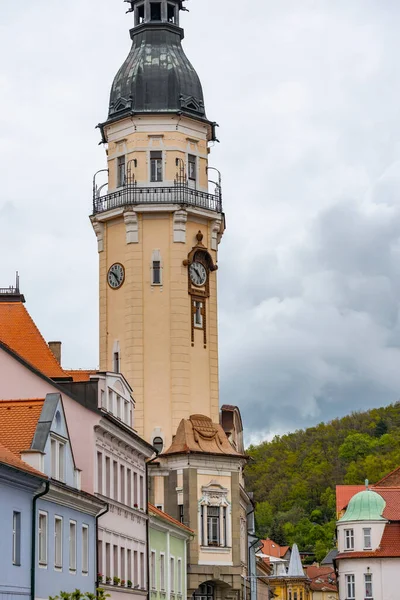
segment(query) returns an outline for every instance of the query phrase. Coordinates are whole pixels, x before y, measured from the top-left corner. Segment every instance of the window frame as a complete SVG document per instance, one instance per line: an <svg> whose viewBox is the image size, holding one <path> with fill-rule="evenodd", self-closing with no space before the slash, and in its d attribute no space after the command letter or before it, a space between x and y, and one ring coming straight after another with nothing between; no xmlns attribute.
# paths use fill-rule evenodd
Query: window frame
<svg viewBox="0 0 400 600"><path fill-rule="evenodd" d="M63 517L59 515L55 515L54 518L54 569L58 571L62 571L63 565ZM60 531L58 536L57 534L57 523L61 524L60 525ZM59 562L56 561L59 557ZM58 552L60 556L58 557Z"/></svg>
<svg viewBox="0 0 400 600"><path fill-rule="evenodd" d="M345 551L349 552L350 551L354 551L354 529L349 528L344 530L345 542Z"/></svg>
<svg viewBox="0 0 400 600"><path fill-rule="evenodd" d="M221 518L220 511L220 507L211 505L206 507L207 517L207 545L211 547L220 547L221 541L221 524L220 520ZM210 509L214 510L216 514L210 514ZM216 540L214 534L216 531Z"/></svg>
<svg viewBox="0 0 400 600"><path fill-rule="evenodd" d="M116 187L119 188L124 187L126 182L126 155L122 155L117 157L117 178L116 183L117 183Z"/></svg>
<svg viewBox="0 0 400 600"><path fill-rule="evenodd" d="M171 594L175 594L175 581L176 577L175 570L175 558L174 556L170 556L170 590Z"/></svg>
<svg viewBox="0 0 400 600"><path fill-rule="evenodd" d="M82 562L81 560L82 568L82 575L87 576L89 573L89 525L84 523L83 522L81 530L81 542ZM86 537L86 552L85 549L84 543L85 541L85 535ZM86 569L84 568L86 565Z"/></svg>
<svg viewBox="0 0 400 600"><path fill-rule="evenodd" d="M39 566L43 568L47 568L48 564L48 512L40 510L38 512L38 560ZM45 524L44 529L41 525L41 519L43 519ZM44 550L45 557L42 556L42 550Z"/></svg>
<svg viewBox="0 0 400 600"><path fill-rule="evenodd" d="M69 573L77 573L77 521L70 519L69 524ZM74 540L72 540L71 531L74 531ZM73 562L72 560L73 557Z"/></svg>
<svg viewBox="0 0 400 600"><path fill-rule="evenodd" d="M177 594L182 595L183 586L182 585L182 558L178 558L177 561Z"/></svg>
<svg viewBox="0 0 400 600"><path fill-rule="evenodd" d="M188 179L191 181L197 182L197 156L192 154L188 154Z"/></svg>
<svg viewBox="0 0 400 600"><path fill-rule="evenodd" d="M150 151L150 183L159 183L163 182L164 178L163 167L163 151Z"/></svg>
<svg viewBox="0 0 400 600"><path fill-rule="evenodd" d="M363 546L364 550L371 550L372 548L372 528L370 527L368 528L363 528ZM366 544L366 539L369 539L369 545Z"/></svg>
<svg viewBox="0 0 400 600"><path fill-rule="evenodd" d="M346 596L346 600L356 600L355 591L355 575L353 574L346 574L345 576Z"/></svg>
<svg viewBox="0 0 400 600"><path fill-rule="evenodd" d="M12 526L13 530L12 537L12 562L13 566L21 566L21 518L22 520L21 513L22 512L14 510L13 513L13 519Z"/></svg>
<svg viewBox="0 0 400 600"><path fill-rule="evenodd" d="M164 552L160 552L160 589L161 593L166 591L166 583L165 562L165 554Z"/></svg>
<svg viewBox="0 0 400 600"><path fill-rule="evenodd" d="M50 440L51 478L64 483L66 482L66 451L67 441L65 438L61 438L57 436L52 433L50 436Z"/></svg>
<svg viewBox="0 0 400 600"><path fill-rule="evenodd" d="M373 600L373 580L372 573L365 573L364 576L364 586L365 594L364 596L365 600ZM367 596L368 590L367 586L369 585L370 587L370 594L368 595ZM366 581L368 577L369 581Z"/></svg>
<svg viewBox="0 0 400 600"><path fill-rule="evenodd" d="M152 263L152 286L161 286L162 284L162 271L161 260L153 260Z"/></svg>
<svg viewBox="0 0 400 600"><path fill-rule="evenodd" d="M193 302L193 311L194 327L197 329L203 329L204 327L204 302L196 299L194 299Z"/></svg>
<svg viewBox="0 0 400 600"><path fill-rule="evenodd" d="M162 20L162 2L159 0L155 0L157 1L151 1L150 4L150 22L161 22ZM159 13L160 18L153 18L152 8L153 6L157 6L158 7L160 12Z"/></svg>
<svg viewBox="0 0 400 600"><path fill-rule="evenodd" d="M150 584L151 590L157 590L156 566L156 552L155 550L151 550L150 557Z"/></svg>

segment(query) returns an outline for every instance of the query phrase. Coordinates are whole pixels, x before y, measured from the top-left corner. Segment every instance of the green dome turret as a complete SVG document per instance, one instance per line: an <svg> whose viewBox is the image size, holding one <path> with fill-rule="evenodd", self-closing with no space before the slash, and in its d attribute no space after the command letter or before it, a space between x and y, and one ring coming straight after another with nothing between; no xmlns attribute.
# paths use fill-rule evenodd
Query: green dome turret
<svg viewBox="0 0 400 600"><path fill-rule="evenodd" d="M353 521L384 521L383 513L386 506L386 503L382 496L375 492L367 488L366 490L358 493L350 500L346 511L342 518L339 521L339 523Z"/></svg>

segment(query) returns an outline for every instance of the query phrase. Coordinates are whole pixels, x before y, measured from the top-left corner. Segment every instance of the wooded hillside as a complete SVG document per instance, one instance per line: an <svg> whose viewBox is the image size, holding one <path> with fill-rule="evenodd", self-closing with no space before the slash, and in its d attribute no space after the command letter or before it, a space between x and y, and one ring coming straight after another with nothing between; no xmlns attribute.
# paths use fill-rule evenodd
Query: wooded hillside
<svg viewBox="0 0 400 600"><path fill-rule="evenodd" d="M362 484L367 478L372 484L400 465L400 402L386 407L357 413L310 428L274 438L271 442L249 447L248 452L252 458L246 470L247 487L254 492L257 503L256 514L257 532L260 537L270 537L280 544L298 544L301 550L315 551L316 560L321 560L334 545L335 523L335 485L340 484Z"/></svg>

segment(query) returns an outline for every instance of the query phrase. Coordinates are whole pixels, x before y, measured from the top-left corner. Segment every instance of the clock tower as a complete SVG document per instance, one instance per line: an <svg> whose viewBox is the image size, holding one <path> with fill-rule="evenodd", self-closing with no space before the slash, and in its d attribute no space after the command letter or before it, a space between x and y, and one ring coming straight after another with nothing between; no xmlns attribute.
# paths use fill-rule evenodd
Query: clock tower
<svg viewBox="0 0 400 600"><path fill-rule="evenodd" d="M183 30L180 26L180 12L185 9L183 0L131 0L129 12L133 20L131 32L132 48L112 84L107 120L99 126L106 149L107 166L94 177L92 224L97 237L99 255L100 299L100 370L121 371L133 388L136 402L135 427L141 435L161 449L169 446L181 420L198 412L219 422L217 300L217 250L225 225L222 202L220 173L208 164L210 143L215 141L215 124L207 118L200 79L182 49Z"/></svg>

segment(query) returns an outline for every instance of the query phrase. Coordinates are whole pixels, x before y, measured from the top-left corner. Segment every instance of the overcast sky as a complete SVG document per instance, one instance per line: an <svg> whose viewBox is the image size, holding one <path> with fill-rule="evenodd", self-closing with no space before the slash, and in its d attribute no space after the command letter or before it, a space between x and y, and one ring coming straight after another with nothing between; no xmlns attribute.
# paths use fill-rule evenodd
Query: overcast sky
<svg viewBox="0 0 400 600"><path fill-rule="evenodd" d="M400 2L394 0L191 0L184 18L186 52L202 79L208 116L220 124L219 143L212 149L211 164L223 170L224 200L228 228L220 248L219 293L221 403L238 404L242 410L248 441L307 426L356 410L390 403L400 398L400 195L400 36ZM94 367L98 365L97 246L88 217L91 207L91 177L106 162L96 124L106 119L111 81L129 51L131 18L121 0L1 0L0 5L0 287L11 284L18 269L28 309L46 339L62 339L64 367Z"/></svg>

